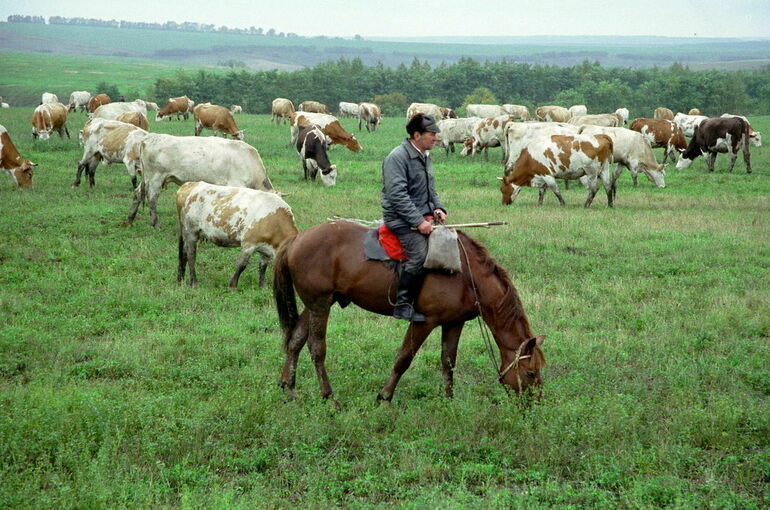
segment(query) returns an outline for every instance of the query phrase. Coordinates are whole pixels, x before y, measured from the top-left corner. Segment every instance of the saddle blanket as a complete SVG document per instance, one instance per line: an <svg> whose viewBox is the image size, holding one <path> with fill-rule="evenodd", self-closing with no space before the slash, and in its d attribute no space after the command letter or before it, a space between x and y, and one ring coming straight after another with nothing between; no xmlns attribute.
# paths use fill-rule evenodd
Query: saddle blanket
<svg viewBox="0 0 770 510"><path fill-rule="evenodd" d="M364 241L364 252L367 259L386 261L390 260L405 261L407 258L402 246L398 238L387 225L383 224L368 231Z"/></svg>

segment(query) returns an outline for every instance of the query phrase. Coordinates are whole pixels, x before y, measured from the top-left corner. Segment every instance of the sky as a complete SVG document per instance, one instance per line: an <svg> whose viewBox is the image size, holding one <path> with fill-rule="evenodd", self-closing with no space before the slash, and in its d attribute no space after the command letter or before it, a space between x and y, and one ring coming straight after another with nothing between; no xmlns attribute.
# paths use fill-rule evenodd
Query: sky
<svg viewBox="0 0 770 510"><path fill-rule="evenodd" d="M407 0L314 0L222 0L215 2L208 0L133 0L122 2L98 0L0 0L0 20L12 14L97 18L147 22L186 21L224 25L232 28L252 26L305 36L319 35L349 37L358 34L364 37L580 35L651 35L675 37L719 37L770 38L770 0L539 0L531 1L503 0Z"/></svg>

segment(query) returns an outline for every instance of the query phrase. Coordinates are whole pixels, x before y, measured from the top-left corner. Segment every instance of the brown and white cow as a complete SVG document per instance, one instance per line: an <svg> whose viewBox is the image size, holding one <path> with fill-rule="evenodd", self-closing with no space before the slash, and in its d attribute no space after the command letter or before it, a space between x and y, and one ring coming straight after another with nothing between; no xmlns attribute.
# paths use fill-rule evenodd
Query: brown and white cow
<svg viewBox="0 0 770 510"><path fill-rule="evenodd" d="M37 164L23 158L19 153L11 139L8 132L4 126L0 124L0 168L8 174L18 188L32 188L33 167L38 165Z"/></svg>
<svg viewBox="0 0 770 510"><path fill-rule="evenodd" d="M693 136L687 148L681 155L676 167L679 170L688 168L699 155L706 155L708 171L714 172L715 160L718 153L727 153L731 157L729 172L733 170L739 151L742 150L747 173L751 173L751 160L749 146L750 128L748 122L739 117L721 117L717 118L708 118L695 127Z"/></svg>
<svg viewBox="0 0 770 510"><path fill-rule="evenodd" d="M186 182L176 192L176 203L179 221L178 264L177 281L183 282L186 265L189 269L191 286L197 286L195 267L197 245L201 238L222 247L240 247L241 251L236 263L236 269L228 284L234 290L254 251L260 253L259 280L260 287L264 286L267 264L275 255L275 251L282 242L298 233L293 214L287 203L277 194L239 187L214 185L204 182Z"/></svg>
<svg viewBox="0 0 770 510"><path fill-rule="evenodd" d="M315 182L319 169L321 173L321 180L325 186L335 186L337 174L336 165L331 164L327 153L328 145L326 136L319 127L313 124L309 124L301 127L298 136L296 146L297 152L299 153L304 172L305 181L309 178Z"/></svg>
<svg viewBox="0 0 770 510"><path fill-rule="evenodd" d="M88 106L91 96L90 92L86 91L73 91L70 96L68 108L71 112L79 107L83 112L87 111Z"/></svg>
<svg viewBox="0 0 770 510"><path fill-rule="evenodd" d="M697 108L693 108L688 111L688 115L701 115L701 113L699 109Z"/></svg>
<svg viewBox="0 0 770 510"><path fill-rule="evenodd" d="M239 129L230 111L225 107L208 103L202 103L195 106L193 110L195 121L195 136L199 136L203 129L210 129L215 132L220 132L226 135L230 135L233 139L244 140L244 131Z"/></svg>
<svg viewBox="0 0 770 510"><path fill-rule="evenodd" d="M552 190L559 200L561 205L565 205L555 179L580 179L589 191L584 207L590 207L598 188L597 179L601 178L607 195L609 208L613 206L613 198L611 178L609 174L609 165L612 160L613 144L609 136L600 134L595 136L585 134L561 135L534 132L532 138L522 151L510 171L501 180L500 186L503 205L510 205L524 186L540 187L538 205L542 205L546 187Z"/></svg>
<svg viewBox="0 0 770 510"><path fill-rule="evenodd" d="M136 126L146 131L148 130L148 121L146 116L139 112L125 112L117 116L115 120Z"/></svg>
<svg viewBox="0 0 770 510"><path fill-rule="evenodd" d="M538 136L549 135L578 134L579 129L577 126L567 123L529 121L527 122L511 122L507 123L504 129L504 151L505 155L504 168L506 173L511 171L521 152L534 137Z"/></svg>
<svg viewBox="0 0 770 510"><path fill-rule="evenodd" d="M681 113L677 113L674 117L673 121L679 126L685 136L690 137L694 136L695 128L702 122L709 118L701 115L689 115Z"/></svg>
<svg viewBox="0 0 770 510"><path fill-rule="evenodd" d="M88 103L88 112L92 113L96 111L96 109L105 104L111 103L111 98L107 94L98 94L92 97L91 98Z"/></svg>
<svg viewBox="0 0 770 510"><path fill-rule="evenodd" d="M343 118L348 118L352 117L354 118L358 118L360 113L360 108L359 104L348 102L339 102L338 109L339 107L339 116Z"/></svg>
<svg viewBox="0 0 770 510"><path fill-rule="evenodd" d="M657 107L654 111L653 119L659 119L673 121L674 117L673 111L667 108L663 107Z"/></svg>
<svg viewBox="0 0 770 510"><path fill-rule="evenodd" d="M622 107L615 110L614 114L617 115L621 120L621 124L618 126L624 126L627 124L629 116L629 110L626 108Z"/></svg>
<svg viewBox="0 0 770 510"><path fill-rule="evenodd" d="M664 147L664 156L663 163L665 164L668 158L675 160L679 153L683 152L687 147L687 142L680 128L672 120L658 119L638 118L633 120L628 129L639 132L647 138L653 148Z"/></svg>
<svg viewBox="0 0 770 510"><path fill-rule="evenodd" d="M446 107L439 107L440 110L443 117L443 119L457 119L458 115L455 113L453 109Z"/></svg>
<svg viewBox="0 0 770 510"><path fill-rule="evenodd" d="M372 132L376 130L381 120L382 116L380 109L376 104L372 103L363 102L358 105L359 107L358 123L359 131L361 130L362 123L365 125L368 132Z"/></svg>
<svg viewBox="0 0 770 510"><path fill-rule="evenodd" d="M90 119L101 118L107 120L116 120L118 116L124 113L132 113L137 112L146 117L147 113L146 104L141 99L129 102L112 102L98 107L93 113L89 114Z"/></svg>
<svg viewBox="0 0 770 510"><path fill-rule="evenodd" d="M272 114L271 121L278 122L282 122L291 121L295 112L294 104L288 99L284 98L277 98L272 101Z"/></svg>
<svg viewBox="0 0 770 510"><path fill-rule="evenodd" d="M440 130L437 136L438 140L437 145L444 147L447 155L451 152L455 152L454 143L462 143L473 136L473 129L477 122L483 119L476 117L471 117L467 118L445 119L437 122Z"/></svg>
<svg viewBox="0 0 770 510"><path fill-rule="evenodd" d="M431 115L438 121L444 119L444 114L439 106L431 103L419 103L415 102L411 103L407 110L406 114L406 118L410 119L419 112L424 114Z"/></svg>
<svg viewBox="0 0 770 510"><path fill-rule="evenodd" d="M517 120L526 121L532 120L531 119L530 113L527 107L522 105L508 104L503 104L502 107L505 113L516 118Z"/></svg>
<svg viewBox="0 0 770 510"><path fill-rule="evenodd" d="M506 111L499 105L478 104L468 104L466 107L466 115L469 117L490 118L508 115Z"/></svg>
<svg viewBox="0 0 770 510"><path fill-rule="evenodd" d="M300 128L308 124L314 124L321 128L321 129L328 139L330 144L336 144L343 145L353 152L357 152L361 150L361 146L355 136L347 132L333 115L317 113L297 112L292 119L291 136L291 145L295 146Z"/></svg>
<svg viewBox="0 0 770 510"><path fill-rule="evenodd" d="M503 115L492 118L483 118L476 122L473 128L471 138L465 140L463 149L460 154L464 156L472 155L484 149L485 159L488 159L488 148L502 146L503 156L505 156L504 138L504 131L507 124L516 120L513 116Z"/></svg>
<svg viewBox="0 0 770 510"><path fill-rule="evenodd" d="M240 105L234 104L232 104L229 110L232 115L233 113L233 115L242 113L242 108Z"/></svg>
<svg viewBox="0 0 770 510"><path fill-rule="evenodd" d="M166 117L169 117L175 114L178 121L182 116L186 121L192 111L195 103L186 96L170 98L163 107L157 111L155 120L159 121Z"/></svg>
<svg viewBox="0 0 770 510"><path fill-rule="evenodd" d="M567 122L571 117L569 110L563 107L554 105L537 106L535 113L536 117L539 121L560 122Z"/></svg>
<svg viewBox="0 0 770 510"><path fill-rule="evenodd" d="M65 132L68 138L70 137L66 123L68 111L67 107L60 103L46 103L38 106L33 113L32 122L32 132L33 138L37 139L46 140L50 138L51 132L55 130L62 139Z"/></svg>
<svg viewBox="0 0 770 510"><path fill-rule="evenodd" d="M744 116L726 113L720 116L724 118L729 117L738 117L746 121L749 125L749 140L751 144L756 147L762 147L761 133L754 130L747 118Z"/></svg>
<svg viewBox="0 0 770 510"><path fill-rule="evenodd" d="M312 113L316 113L331 114L329 108L324 104L317 101L304 101L298 106L298 111Z"/></svg>
<svg viewBox="0 0 770 510"><path fill-rule="evenodd" d="M614 127L623 126L624 122L622 116L613 112L612 114L603 114L579 115L571 117L567 122L577 126L585 126L590 125L608 127Z"/></svg>
<svg viewBox="0 0 770 510"><path fill-rule="evenodd" d="M75 180L71 187L79 187L82 172L85 171L91 187L95 186L95 171L101 161L107 164L122 162L126 167L134 189L137 185L137 173L139 169L139 148L141 142L147 134L146 130L131 124L116 120L91 119L79 133L84 147L83 155L78 164ZM139 115L137 111L133 115Z"/></svg>

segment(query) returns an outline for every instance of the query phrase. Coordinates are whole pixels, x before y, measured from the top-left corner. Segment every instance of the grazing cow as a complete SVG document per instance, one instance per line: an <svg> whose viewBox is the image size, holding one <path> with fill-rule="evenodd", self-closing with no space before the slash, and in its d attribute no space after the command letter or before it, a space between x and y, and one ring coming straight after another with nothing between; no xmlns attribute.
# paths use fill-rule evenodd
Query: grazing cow
<svg viewBox="0 0 770 510"><path fill-rule="evenodd" d="M126 112L117 116L115 120L136 126L146 131L148 130L148 121L146 116L139 112Z"/></svg>
<svg viewBox="0 0 770 510"><path fill-rule="evenodd" d="M148 111L158 111L159 109L158 104L154 102L152 102L146 101L145 103Z"/></svg>
<svg viewBox="0 0 770 510"><path fill-rule="evenodd" d="M721 115L722 118L733 117L738 117L746 121L749 125L749 139L750 143L756 147L762 147L761 132L755 131L745 116L743 116L732 114L726 113Z"/></svg>
<svg viewBox="0 0 770 510"><path fill-rule="evenodd" d="M178 121L182 116L186 121L192 111L195 103L186 96L170 98L163 107L157 111L155 120L159 121L166 117L169 117L175 114Z"/></svg>
<svg viewBox="0 0 770 510"><path fill-rule="evenodd" d="M536 117L539 121L560 122L567 122L571 117L570 111L561 106L549 105L537 107L535 113Z"/></svg>
<svg viewBox="0 0 770 510"><path fill-rule="evenodd" d="M567 121L571 124L579 126L591 125L609 127L614 127L623 126L624 122L621 116L615 113L611 114L602 114L582 115L574 116Z"/></svg>
<svg viewBox="0 0 770 510"><path fill-rule="evenodd" d="M515 118L507 115L503 115L492 118L483 118L476 122L472 131L472 136L464 141L464 146L461 155L465 156L474 154L484 149L485 159L488 159L488 147L502 147L503 157L505 156L504 137L504 130L506 125L511 122L515 122Z"/></svg>
<svg viewBox="0 0 770 510"><path fill-rule="evenodd" d="M580 130L581 134L590 134L595 136L602 134L609 136L613 143L613 158L617 164L617 169L612 177L613 189L614 191L614 184L624 167L630 171L632 177L633 185L637 186L637 174L642 171L656 187L665 188L665 165L657 163L650 144L646 137L640 133L621 127L604 127L592 125L585 125Z"/></svg>
<svg viewBox="0 0 770 510"><path fill-rule="evenodd" d="M280 122L291 121L295 113L295 109L293 104L289 99L281 98L277 98L272 101L272 114L271 121Z"/></svg>
<svg viewBox="0 0 770 510"><path fill-rule="evenodd" d="M42 104L48 104L59 103L58 96L55 94L47 92L42 93Z"/></svg>
<svg viewBox="0 0 770 510"><path fill-rule="evenodd" d="M669 157L674 161L677 150L680 154L687 148L687 142L680 128L672 120L658 119L637 118L633 120L628 129L639 132L647 138L653 148L661 147L665 148L663 163L665 164Z"/></svg>
<svg viewBox="0 0 770 510"><path fill-rule="evenodd" d="M359 121L358 123L359 131L361 130L362 122L366 127L368 132L376 131L382 117L380 109L376 104L363 102L359 106L359 116L358 114Z"/></svg>
<svg viewBox="0 0 770 510"><path fill-rule="evenodd" d="M654 111L653 119L661 120L665 120L674 121L674 115L673 111L667 108L663 107L657 107Z"/></svg>
<svg viewBox="0 0 770 510"><path fill-rule="evenodd" d="M687 148L681 155L676 167L680 170L688 168L698 156L708 154L707 159L708 172L713 172L717 153L728 153L731 158L729 172L732 172L738 155L738 151L742 150L747 173L751 173L751 162L749 146L749 138L750 128L748 122L739 117L720 117L703 120L694 130L694 134Z"/></svg>
<svg viewBox="0 0 770 510"><path fill-rule="evenodd" d="M506 114L512 116L518 120L525 121L531 120L530 112L527 107L522 105L508 104L503 104L502 108Z"/></svg>
<svg viewBox="0 0 770 510"><path fill-rule="evenodd" d="M203 103L195 106L193 110L195 121L195 136L199 136L203 128L210 129L215 132L221 132L225 135L230 135L233 139L244 140L244 130L239 130L231 113L225 107L208 103Z"/></svg>
<svg viewBox="0 0 770 510"><path fill-rule="evenodd" d="M282 242L298 233L293 214L287 203L278 194L239 187L214 185L204 182L186 182L176 192L176 203L179 221L178 262L177 281L183 282L185 267L189 267L190 286L197 286L195 264L198 240L204 239L222 247L240 247L241 251L236 263L236 269L229 283L231 289L237 288L239 278L254 252L259 252L261 256L259 271L259 286L263 287L265 283L265 274L268 262L274 258L275 251Z"/></svg>
<svg viewBox="0 0 770 510"><path fill-rule="evenodd" d="M694 136L695 127L697 127L700 123L709 117L698 115L688 115L681 113L677 113L674 117L673 121L680 127L685 136L690 137Z"/></svg>
<svg viewBox="0 0 770 510"><path fill-rule="evenodd" d="M146 197L150 211L150 223L158 228L157 203L160 192L164 185L169 182L180 184L191 181L203 181L215 184L244 187L272 191L273 187L266 173L265 167L257 150L245 142L214 137L199 137L191 136L179 137L163 134L148 133L142 141L139 148L140 170L142 181L135 191L135 197L128 215L127 224L132 225L139 206Z"/></svg>
<svg viewBox="0 0 770 510"><path fill-rule="evenodd" d="M437 121L444 119L444 114L439 106L431 103L411 103L407 110L406 114L406 118L410 119L418 113L421 113L434 116Z"/></svg>
<svg viewBox="0 0 770 510"><path fill-rule="evenodd" d="M575 105L571 106L568 110L569 111L571 116L574 117L578 115L587 115L587 108L586 106L581 104L582 105Z"/></svg>
<svg viewBox="0 0 770 510"><path fill-rule="evenodd" d="M33 138L37 139L46 140L50 138L50 134L55 129L62 139L65 132L68 138L70 137L66 123L68 111L67 107L60 103L46 103L40 105L34 110L32 120L32 132Z"/></svg>
<svg viewBox="0 0 770 510"><path fill-rule="evenodd" d="M699 109L697 108L693 108L688 111L688 115L701 115L701 113Z"/></svg>
<svg viewBox="0 0 770 510"><path fill-rule="evenodd" d="M301 112L297 112L292 120L291 135L291 145L296 146L299 130L303 125L314 124L320 128L326 136L329 144L338 144L343 145L353 152L357 152L361 150L361 146L355 136L349 133L345 130L334 116L325 114Z"/></svg>
<svg viewBox="0 0 770 510"><path fill-rule="evenodd" d="M124 113L132 113L137 112L146 117L147 113L146 107L144 102L140 100L129 102L114 102L103 105L97 108L90 116L92 119L99 118L107 120L116 120L118 116Z"/></svg>
<svg viewBox="0 0 770 510"><path fill-rule="evenodd" d="M326 137L319 127L313 124L308 124L300 128L296 145L303 167L305 181L309 178L315 182L319 169L321 172L321 180L325 186L332 186L336 184L337 171L336 166L330 163L327 152L328 146Z"/></svg>
<svg viewBox="0 0 770 510"><path fill-rule="evenodd" d="M532 136L511 169L501 180L502 201L504 205L510 205L524 186L540 187L538 205L542 205L546 187L552 190L561 204L565 205L555 178L568 179L580 179L589 191L584 207L590 207L598 188L597 178L601 178L607 195L609 208L613 206L613 196L611 178L609 174L609 164L612 160L613 144L609 136L600 134L595 136L585 134L561 135L534 132Z"/></svg>
<svg viewBox="0 0 770 510"><path fill-rule="evenodd" d="M499 105L477 104L470 104L466 106L466 115L469 117L489 118L508 115L506 111Z"/></svg>
<svg viewBox="0 0 770 510"><path fill-rule="evenodd" d="M620 126L623 126L627 124L629 116L629 110L626 108L618 108L614 113L619 116L622 122L621 122Z"/></svg>
<svg viewBox="0 0 770 510"><path fill-rule="evenodd" d="M71 93L68 107L70 111L80 108L82 112L87 112L88 104L91 98L90 92L86 91L75 91Z"/></svg>
<svg viewBox="0 0 770 510"><path fill-rule="evenodd" d="M325 104L315 101L303 101L299 106L298 111L304 112L315 113L332 114L328 108Z"/></svg>
<svg viewBox="0 0 770 510"><path fill-rule="evenodd" d="M509 173L512 169L521 152L533 137L540 136L544 134L551 135L578 134L579 128L569 123L561 123L529 121L531 122L510 122L505 126L504 133L505 160L504 163L505 172Z"/></svg>
<svg viewBox="0 0 770 510"><path fill-rule="evenodd" d="M140 143L147 134L146 130L131 124L116 120L94 119L86 124L80 134L84 148L83 155L78 164L76 178L71 187L79 187L82 172L85 171L91 187L95 186L95 171L101 161L107 164L122 162L126 167L134 189L137 185L137 173L139 169L139 151ZM137 111L126 115L140 115Z"/></svg>
<svg viewBox="0 0 770 510"><path fill-rule="evenodd" d="M100 106L111 103L111 98L106 94L98 94L90 98L88 105L88 112L91 113L95 112Z"/></svg>
<svg viewBox="0 0 770 510"><path fill-rule="evenodd" d="M454 143L462 143L467 139L471 138L473 134L473 129L477 122L483 119L476 117L468 117L470 118L445 119L437 122L440 132L437 136L440 145L444 147L447 155L451 152L455 152Z"/></svg>
<svg viewBox="0 0 770 510"><path fill-rule="evenodd" d="M242 113L242 108L240 105L232 104L230 108L230 113L233 114L233 115Z"/></svg>
<svg viewBox="0 0 770 510"><path fill-rule="evenodd" d="M33 167L38 165L37 164L22 158L11 139L5 127L0 124L0 166L11 178L18 188L32 188Z"/></svg>
<svg viewBox="0 0 770 510"><path fill-rule="evenodd" d="M444 107L439 107L440 110L444 119L457 119L458 115L450 108Z"/></svg>
<svg viewBox="0 0 770 510"><path fill-rule="evenodd" d="M0 102L0 108L10 108L9 104L4 102Z"/></svg>
<svg viewBox="0 0 770 510"><path fill-rule="evenodd" d="M360 108L358 104L349 102L340 102L338 106L339 106L339 116L345 118L351 117L358 118L360 112Z"/></svg>

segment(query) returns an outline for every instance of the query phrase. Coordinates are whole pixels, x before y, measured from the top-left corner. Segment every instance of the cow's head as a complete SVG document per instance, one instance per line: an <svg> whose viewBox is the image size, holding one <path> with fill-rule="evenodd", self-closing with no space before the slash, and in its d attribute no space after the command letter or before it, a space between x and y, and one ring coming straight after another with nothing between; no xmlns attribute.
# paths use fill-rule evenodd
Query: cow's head
<svg viewBox="0 0 770 510"><path fill-rule="evenodd" d="M343 143L348 149L354 152L359 152L362 148L360 144L354 135L350 135L349 139L346 137Z"/></svg>
<svg viewBox="0 0 770 510"><path fill-rule="evenodd" d="M661 188L665 188L665 165L661 164L657 164L652 168L648 168L645 166L641 167L644 172L649 179L656 187Z"/></svg>
<svg viewBox="0 0 770 510"><path fill-rule="evenodd" d="M27 160L24 160L21 166L8 170L11 176L18 187L22 189L27 189L32 188L33 167L38 165Z"/></svg>
<svg viewBox="0 0 770 510"><path fill-rule="evenodd" d="M683 153L677 162L676 167L677 170L681 170L689 168L692 163L694 158L690 159L685 157Z"/></svg>
<svg viewBox="0 0 770 510"><path fill-rule="evenodd" d="M511 205L513 201L521 190L521 186L516 185L512 183L512 179L508 176L503 177L497 177L498 180L500 180L500 188L502 195L502 205Z"/></svg>
<svg viewBox="0 0 770 510"><path fill-rule="evenodd" d="M244 130L240 130L232 137L235 139L243 141L245 137L244 132Z"/></svg>
<svg viewBox="0 0 770 510"><path fill-rule="evenodd" d="M749 141L752 145L756 147L762 147L761 133L757 131L752 130L749 136Z"/></svg>
<svg viewBox="0 0 770 510"><path fill-rule="evenodd" d="M472 155L473 153L474 138L468 138L463 141L463 148L460 154L464 156Z"/></svg>
<svg viewBox="0 0 770 510"><path fill-rule="evenodd" d="M337 174L336 165L332 165L328 170L321 169L321 179L323 184L328 187L336 185L336 180Z"/></svg>

